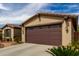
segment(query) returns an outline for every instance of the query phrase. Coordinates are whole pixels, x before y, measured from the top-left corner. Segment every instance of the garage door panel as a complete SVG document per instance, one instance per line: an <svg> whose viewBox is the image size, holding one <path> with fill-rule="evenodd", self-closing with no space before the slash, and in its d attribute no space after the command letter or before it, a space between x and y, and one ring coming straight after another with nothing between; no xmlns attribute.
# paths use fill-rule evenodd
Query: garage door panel
<svg viewBox="0 0 79 59"><path fill-rule="evenodd" d="M50 27L45 26L47 27L36 27L30 28L26 28L26 42L31 43L43 44L52 45L61 45L62 43L61 44L62 36L61 38L62 34L61 31L61 27L57 27L60 25L57 26L56 24L57 28L53 25ZM54 27L54 28L53 29L53 27Z"/></svg>

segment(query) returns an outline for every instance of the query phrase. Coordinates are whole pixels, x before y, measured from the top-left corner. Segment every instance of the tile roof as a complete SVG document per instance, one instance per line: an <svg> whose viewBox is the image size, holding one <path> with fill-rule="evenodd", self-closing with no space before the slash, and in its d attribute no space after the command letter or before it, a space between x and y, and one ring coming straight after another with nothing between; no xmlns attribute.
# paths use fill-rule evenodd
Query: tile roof
<svg viewBox="0 0 79 59"><path fill-rule="evenodd" d="M62 17L66 16L74 18L77 18L78 16L78 15L66 13L47 13L49 12L45 13L47 12L41 12L43 13L38 13L34 15L25 21L20 25L22 25L26 22L34 17L40 15L38 14L42 15L46 15L57 16Z"/></svg>
<svg viewBox="0 0 79 59"><path fill-rule="evenodd" d="M7 25L3 26L3 28L7 26L14 28L20 28L22 27L18 24L5 24Z"/></svg>

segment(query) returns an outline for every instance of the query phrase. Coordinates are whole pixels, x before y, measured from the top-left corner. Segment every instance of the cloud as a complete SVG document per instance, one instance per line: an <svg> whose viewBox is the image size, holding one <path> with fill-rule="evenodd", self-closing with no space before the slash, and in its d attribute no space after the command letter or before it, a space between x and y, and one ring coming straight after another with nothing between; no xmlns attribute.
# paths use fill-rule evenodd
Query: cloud
<svg viewBox="0 0 79 59"><path fill-rule="evenodd" d="M9 8L4 7L3 4L0 3L0 9L7 10L9 10Z"/></svg>
<svg viewBox="0 0 79 59"><path fill-rule="evenodd" d="M6 17L8 16L4 17L0 17L0 24L5 24L10 23L17 24L21 24L21 23L25 21L23 20L26 20L31 16L27 15L21 15L23 16L19 16L13 17L15 16L11 17Z"/></svg>
<svg viewBox="0 0 79 59"><path fill-rule="evenodd" d="M9 13L11 14L6 13L9 15L4 16L6 17L2 16L0 18L0 23L4 24L9 23L21 23L28 19L28 18L32 16L38 12L39 12L41 8L47 5L48 4L29 4L27 5L22 9L18 11L12 12Z"/></svg>
<svg viewBox="0 0 79 59"><path fill-rule="evenodd" d="M41 8L47 5L48 4L37 3L33 4L35 3L31 4L26 5L23 9L22 9L18 11L12 13L12 16L16 15L14 16L25 14L32 15L40 11Z"/></svg>
<svg viewBox="0 0 79 59"><path fill-rule="evenodd" d="M0 6L0 10L1 8L7 11L8 9L9 11L3 12L4 13L4 17L2 14L0 18L0 23L4 24L9 23L21 23L28 19L30 17L39 12L48 12L52 13L50 12L55 13L74 13L78 15L79 13L79 4L54 4L40 3L34 3L32 4L33 3L25 5L22 9L20 9L17 11L11 11L10 12L11 8L10 10L9 9L7 5L7 7L6 7L2 4L0 4L1 7ZM13 6L13 5L12 4L12 6ZM10 7L11 7L11 6L10 5Z"/></svg>

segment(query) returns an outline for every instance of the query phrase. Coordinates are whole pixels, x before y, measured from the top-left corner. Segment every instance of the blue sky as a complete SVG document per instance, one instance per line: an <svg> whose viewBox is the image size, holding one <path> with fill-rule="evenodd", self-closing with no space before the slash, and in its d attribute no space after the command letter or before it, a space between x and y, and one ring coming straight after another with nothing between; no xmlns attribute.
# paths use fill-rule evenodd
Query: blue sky
<svg viewBox="0 0 79 59"><path fill-rule="evenodd" d="M34 4L30 3L0 3L0 24L12 23L16 24L20 24L26 20L30 17L39 12L46 12L59 13L68 13L77 14L78 16L79 12L79 4L77 3L73 3L75 4L71 3L70 4L66 3L52 3L46 4L48 3L43 3L37 4L39 3L32 3Z"/></svg>

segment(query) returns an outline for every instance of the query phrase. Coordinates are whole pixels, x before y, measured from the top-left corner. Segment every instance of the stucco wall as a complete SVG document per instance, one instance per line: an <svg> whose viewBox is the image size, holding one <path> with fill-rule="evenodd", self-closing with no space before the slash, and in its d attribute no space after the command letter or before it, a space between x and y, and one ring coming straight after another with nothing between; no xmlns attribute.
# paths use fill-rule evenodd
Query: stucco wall
<svg viewBox="0 0 79 59"><path fill-rule="evenodd" d="M67 26L65 21L63 22L62 27L62 45L64 45L65 46L70 44L71 43L72 35L72 23L70 18L68 22L69 24L68 29L68 33L66 30L66 26Z"/></svg>
<svg viewBox="0 0 79 59"><path fill-rule="evenodd" d="M60 22L64 21L62 19L62 18L53 17L41 16L40 19L40 21L38 17L33 18L32 21L31 21L23 26L26 26L24 27L35 26L39 25L50 24ZM31 20L31 19L30 18L30 20Z"/></svg>
<svg viewBox="0 0 79 59"><path fill-rule="evenodd" d="M10 27L5 27L2 31L2 38L4 39L5 38L4 35L4 31L7 29L11 29L11 37L13 42L14 37L13 39L14 35L14 29Z"/></svg>
<svg viewBox="0 0 79 59"><path fill-rule="evenodd" d="M21 34L22 32L22 42L25 42L25 27L20 28L22 29Z"/></svg>

